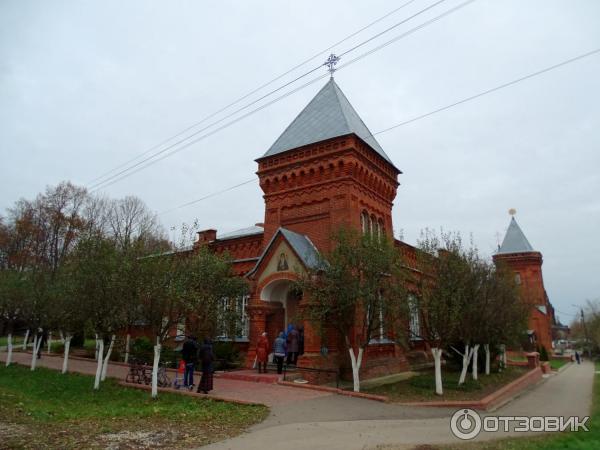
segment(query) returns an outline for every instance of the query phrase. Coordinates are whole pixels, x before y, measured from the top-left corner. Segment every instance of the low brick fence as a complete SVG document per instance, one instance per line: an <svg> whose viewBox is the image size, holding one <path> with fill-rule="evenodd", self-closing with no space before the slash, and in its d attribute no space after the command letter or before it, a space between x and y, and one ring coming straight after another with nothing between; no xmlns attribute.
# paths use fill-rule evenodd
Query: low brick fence
<svg viewBox="0 0 600 450"><path fill-rule="evenodd" d="M541 381L543 373L541 367L536 367L520 377L480 400L462 401L443 401L421 402L408 402L400 404L408 406L450 407L478 409L486 411L501 406L531 386Z"/></svg>

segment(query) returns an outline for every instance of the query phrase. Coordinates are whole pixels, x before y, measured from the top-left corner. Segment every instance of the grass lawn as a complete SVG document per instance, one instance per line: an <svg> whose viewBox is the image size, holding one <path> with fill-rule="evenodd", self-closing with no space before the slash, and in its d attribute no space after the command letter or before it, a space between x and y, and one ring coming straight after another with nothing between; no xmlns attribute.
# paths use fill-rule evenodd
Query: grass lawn
<svg viewBox="0 0 600 450"><path fill-rule="evenodd" d="M158 400L152 400L148 392L119 386L115 380L107 379L98 391L93 391L93 376L74 374L63 375L56 371L40 368L33 372L22 366L14 365L7 368L0 366L0 447L29 449L52 448L187 448L203 445L238 434L251 425L264 419L268 413L268 408L261 406L241 405L191 397L177 394L161 393Z"/></svg>
<svg viewBox="0 0 600 450"><path fill-rule="evenodd" d="M494 371L489 375L480 375L477 381L472 380L469 373L465 384L458 386L459 373L446 371L442 374L444 393L443 397L434 394L435 382L433 370L423 373L412 378L395 383L371 388L363 391L373 394L389 396L390 400L398 402L423 401L462 400L479 400L504 385L524 374L528 369L514 366L500 373Z"/></svg>
<svg viewBox="0 0 600 450"><path fill-rule="evenodd" d="M559 369L568 363L569 363L569 361L562 359L558 359L556 360L551 360L549 361L550 365L553 370L557 370Z"/></svg>
<svg viewBox="0 0 600 450"><path fill-rule="evenodd" d="M24 337L19 335L20 336L15 336L13 335L12 339L13 345L21 344L22 345ZM8 344L8 340L7 336L0 336L0 347L9 345Z"/></svg>

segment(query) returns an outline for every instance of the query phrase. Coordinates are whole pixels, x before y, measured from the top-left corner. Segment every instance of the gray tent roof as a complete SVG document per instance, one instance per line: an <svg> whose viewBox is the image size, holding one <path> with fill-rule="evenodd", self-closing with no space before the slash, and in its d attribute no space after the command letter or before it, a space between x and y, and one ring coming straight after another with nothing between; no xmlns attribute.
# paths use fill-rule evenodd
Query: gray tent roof
<svg viewBox="0 0 600 450"><path fill-rule="evenodd" d="M531 252L535 251L525 236L513 216L503 241L497 253L498 254L505 254L516 253Z"/></svg>
<svg viewBox="0 0 600 450"><path fill-rule="evenodd" d="M263 158L284 152L296 148L335 137L351 134L355 134L387 161L394 165L333 79L332 77L292 122L264 155Z"/></svg>
<svg viewBox="0 0 600 450"><path fill-rule="evenodd" d="M256 271L276 239L279 234L281 234L301 260L301 261L307 268L314 269L318 268L321 262L317 248L307 236L300 234L284 228L280 227L274 234L269 242L264 249L255 266L247 275L250 275Z"/></svg>

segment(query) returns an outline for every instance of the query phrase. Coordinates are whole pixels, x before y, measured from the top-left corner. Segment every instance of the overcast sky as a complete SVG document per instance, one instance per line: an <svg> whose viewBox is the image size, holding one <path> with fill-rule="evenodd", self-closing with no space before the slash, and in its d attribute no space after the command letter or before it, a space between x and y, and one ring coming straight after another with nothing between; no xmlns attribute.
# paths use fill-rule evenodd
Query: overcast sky
<svg viewBox="0 0 600 450"><path fill-rule="evenodd" d="M46 187L67 179L81 185L150 148L408 1L305 0L301 1L50 1L2 0L0 6L0 212L20 197L32 198ZM509 224L508 208L517 208L517 220L534 248L543 253L545 286L562 322L570 322L578 309L572 306L600 296L600 134L600 54L590 57L376 137L403 174L393 212L395 232L414 245L423 227L471 232L482 253L491 255ZM600 47L600 2L595 0L479 0L336 73L336 81L373 133L526 74ZM137 195L158 213L252 178L257 168L254 158L260 157L326 81L326 77L273 105L103 190L111 197ZM198 219L200 226L225 232L263 221L263 201L257 182L161 216L165 229ZM436 1L418 0L334 49L338 54ZM461 3L448 0L342 59L341 63ZM278 83L311 69L326 59L326 53Z"/></svg>

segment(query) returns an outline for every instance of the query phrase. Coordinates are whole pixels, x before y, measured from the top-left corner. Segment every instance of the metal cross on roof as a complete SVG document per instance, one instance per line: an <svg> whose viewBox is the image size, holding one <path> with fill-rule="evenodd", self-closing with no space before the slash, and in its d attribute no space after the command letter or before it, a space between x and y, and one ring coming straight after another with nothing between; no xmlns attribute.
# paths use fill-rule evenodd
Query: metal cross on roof
<svg viewBox="0 0 600 450"><path fill-rule="evenodd" d="M335 66L341 58L332 53L323 65L327 66L331 76L332 78L335 71Z"/></svg>

